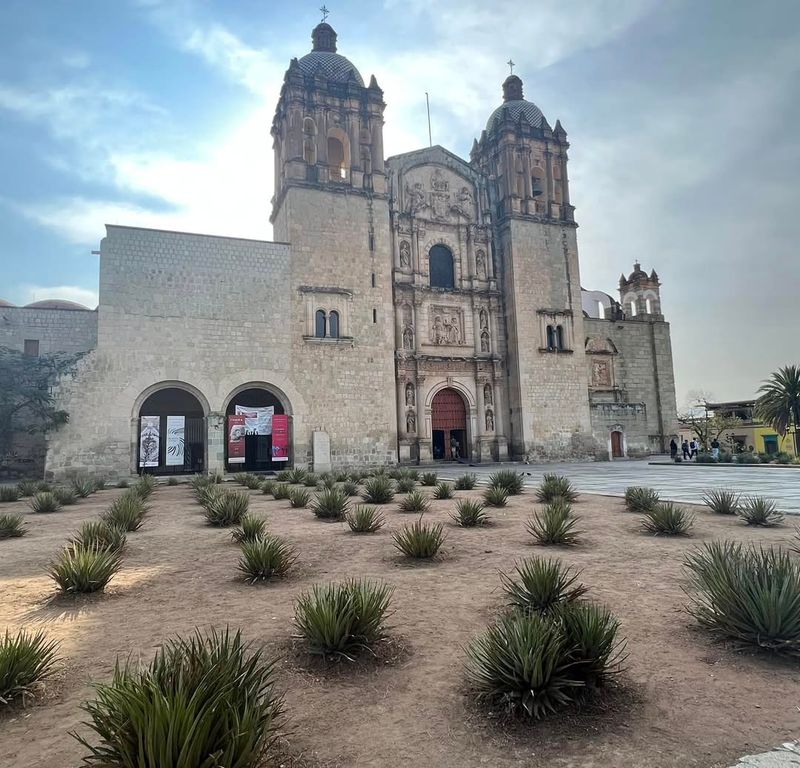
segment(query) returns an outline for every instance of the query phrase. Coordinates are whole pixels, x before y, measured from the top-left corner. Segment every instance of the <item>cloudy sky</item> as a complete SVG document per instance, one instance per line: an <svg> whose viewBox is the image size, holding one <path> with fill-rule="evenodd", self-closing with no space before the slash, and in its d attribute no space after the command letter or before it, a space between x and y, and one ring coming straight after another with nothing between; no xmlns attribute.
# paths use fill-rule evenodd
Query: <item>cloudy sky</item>
<svg viewBox="0 0 800 768"><path fill-rule="evenodd" d="M387 100L385 143L387 155L418 148L427 142L424 92L430 92L434 141L464 156L497 104L509 57L525 83L525 95L540 107L552 125L560 117L571 141L571 196L577 210L583 286L614 293L619 275L637 260L661 276L663 309L671 322L679 402L697 388L721 398L751 397L760 380L776 366L800 361L797 318L800 296L800 2L789 0L584 0L488 3L483 0L387 0L383 2L329 2L340 48L366 77L375 72ZM272 188L270 121L287 61L310 50L310 30L319 20L318 4L265 0L1 0L0 27L0 297L19 303L55 296L97 304L97 250L107 222L269 239L268 211Z"/></svg>

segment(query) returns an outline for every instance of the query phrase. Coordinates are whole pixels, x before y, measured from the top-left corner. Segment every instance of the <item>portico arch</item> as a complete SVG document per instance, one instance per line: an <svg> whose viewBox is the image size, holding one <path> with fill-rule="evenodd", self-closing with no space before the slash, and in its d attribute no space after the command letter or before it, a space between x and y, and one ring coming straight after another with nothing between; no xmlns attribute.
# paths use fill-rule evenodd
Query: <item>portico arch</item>
<svg viewBox="0 0 800 768"><path fill-rule="evenodd" d="M469 401L459 390L450 385L445 385L430 394L429 404L431 419L432 454L435 460L453 460L469 458L470 453L469 416Z"/></svg>

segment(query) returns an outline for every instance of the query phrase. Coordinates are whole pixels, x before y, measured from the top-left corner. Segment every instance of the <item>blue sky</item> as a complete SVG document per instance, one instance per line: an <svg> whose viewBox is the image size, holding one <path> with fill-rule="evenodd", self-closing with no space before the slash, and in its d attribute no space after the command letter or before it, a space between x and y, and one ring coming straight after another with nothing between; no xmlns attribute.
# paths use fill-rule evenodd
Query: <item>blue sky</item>
<svg viewBox="0 0 800 768"><path fill-rule="evenodd" d="M583 286L614 293L619 275L637 260L661 276L663 308L672 325L679 402L698 388L720 399L752 396L759 381L778 365L798 361L797 312L800 277L800 3L795 0L632 0L494 3L474 0L390 0L386 2L329 2L340 48L367 78L374 72L387 98L385 145L387 156L427 144L423 93L430 92L434 141L464 156L498 103L509 56L525 83L525 97L537 103L552 125L560 118L569 135L571 195L576 211ZM0 20L0 297L19 303L55 296L96 304L97 250L107 222L270 239L269 202L272 192L271 117L288 60L310 50L310 30L319 19L318 2L288 4L264 0L2 0Z"/></svg>

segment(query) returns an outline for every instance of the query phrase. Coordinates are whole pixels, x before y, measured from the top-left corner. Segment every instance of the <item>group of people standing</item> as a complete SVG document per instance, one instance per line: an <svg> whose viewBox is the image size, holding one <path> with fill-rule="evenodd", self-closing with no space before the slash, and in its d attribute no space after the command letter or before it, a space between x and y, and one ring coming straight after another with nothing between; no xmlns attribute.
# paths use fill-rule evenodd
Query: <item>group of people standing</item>
<svg viewBox="0 0 800 768"><path fill-rule="evenodd" d="M699 441L694 438L691 441L683 440L680 447L682 451L682 456L683 460L689 460L696 459L701 449L701 445ZM718 459L720 451L720 443L716 437L710 444L711 454L714 459ZM670 453L673 460L677 457L678 451L678 445L674 437L670 442Z"/></svg>

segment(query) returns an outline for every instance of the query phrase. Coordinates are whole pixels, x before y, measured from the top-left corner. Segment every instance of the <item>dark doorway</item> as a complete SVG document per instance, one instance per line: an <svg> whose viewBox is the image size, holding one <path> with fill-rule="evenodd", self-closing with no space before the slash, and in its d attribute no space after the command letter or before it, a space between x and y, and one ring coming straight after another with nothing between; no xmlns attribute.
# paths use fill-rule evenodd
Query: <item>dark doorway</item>
<svg viewBox="0 0 800 768"><path fill-rule="evenodd" d="M230 462L228 455L228 430L226 425L225 454L227 471L242 472L267 471L286 468L291 462L272 462L272 435L251 434L245 433L244 442L244 462ZM251 388L242 391L232 398L226 410L226 418L236 414L236 405L255 408L274 407L274 414L284 414L285 410L279 399L270 391L260 388Z"/></svg>
<svg viewBox="0 0 800 768"><path fill-rule="evenodd" d="M206 426L203 407L195 396L182 388L168 387L157 391L146 399L139 410L139 433L137 449L137 467L140 474L172 475L203 472L205 468L205 446Z"/></svg>
<svg viewBox="0 0 800 768"><path fill-rule="evenodd" d="M620 458L624 456L623 445L623 436L621 431L612 431L611 436L612 458Z"/></svg>
<svg viewBox="0 0 800 768"><path fill-rule="evenodd" d="M448 388L442 390L435 395L432 402L432 418L433 458L437 460L452 460L469 458L469 448L466 427L466 407L463 399L457 391Z"/></svg>

